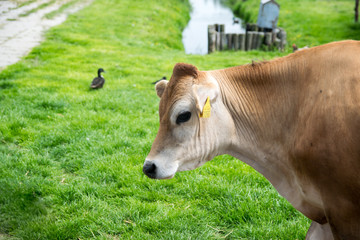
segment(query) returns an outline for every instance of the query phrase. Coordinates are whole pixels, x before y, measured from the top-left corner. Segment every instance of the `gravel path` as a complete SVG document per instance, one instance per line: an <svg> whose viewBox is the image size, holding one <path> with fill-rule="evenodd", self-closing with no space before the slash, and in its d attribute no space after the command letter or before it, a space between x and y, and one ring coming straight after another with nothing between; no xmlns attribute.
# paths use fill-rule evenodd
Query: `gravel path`
<svg viewBox="0 0 360 240"><path fill-rule="evenodd" d="M44 32L50 28L61 23L66 20L67 16L77 11L90 4L93 0L81 0L71 5L60 13L54 16L54 18L48 19L44 16L47 14L57 10L63 5L72 1L73 0L58 0L54 1L50 0L39 0L27 5L21 6L12 1L0 1L0 71L7 66L15 63L30 52L32 48L38 45L42 41Z"/></svg>

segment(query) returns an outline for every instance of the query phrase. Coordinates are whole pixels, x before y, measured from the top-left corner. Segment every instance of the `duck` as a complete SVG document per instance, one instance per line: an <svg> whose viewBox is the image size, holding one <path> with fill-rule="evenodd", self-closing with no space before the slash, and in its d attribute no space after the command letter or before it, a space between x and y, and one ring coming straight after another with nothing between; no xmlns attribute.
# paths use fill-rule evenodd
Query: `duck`
<svg viewBox="0 0 360 240"><path fill-rule="evenodd" d="M163 80L167 80L166 76L163 76L162 78L154 82L151 83L154 84L158 83L158 82Z"/></svg>
<svg viewBox="0 0 360 240"><path fill-rule="evenodd" d="M97 72L98 74L98 76L93 79L90 87L93 89L95 89L102 88L105 82L105 80L101 75L102 72L106 73L105 72L103 68L99 68Z"/></svg>

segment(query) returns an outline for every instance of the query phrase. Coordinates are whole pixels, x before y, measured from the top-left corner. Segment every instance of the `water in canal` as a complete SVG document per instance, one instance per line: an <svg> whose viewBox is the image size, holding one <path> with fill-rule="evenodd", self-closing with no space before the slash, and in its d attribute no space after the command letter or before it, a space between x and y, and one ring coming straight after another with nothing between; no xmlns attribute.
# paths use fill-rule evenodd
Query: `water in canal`
<svg viewBox="0 0 360 240"><path fill-rule="evenodd" d="M208 44L207 33L208 25L215 24L225 24L225 33L244 33L245 31L241 26L241 24L234 24L233 18L234 16L230 8L225 6L218 0L189 0L192 8L190 15L190 20L187 26L183 32L183 39L182 39L184 46L186 54L196 54L203 55L208 53Z"/></svg>

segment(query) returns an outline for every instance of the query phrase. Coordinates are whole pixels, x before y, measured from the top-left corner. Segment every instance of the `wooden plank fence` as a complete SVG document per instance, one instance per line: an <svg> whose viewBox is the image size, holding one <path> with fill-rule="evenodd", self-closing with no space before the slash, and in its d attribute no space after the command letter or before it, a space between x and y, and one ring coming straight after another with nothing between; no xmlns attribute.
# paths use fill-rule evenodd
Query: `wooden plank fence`
<svg viewBox="0 0 360 240"><path fill-rule="evenodd" d="M265 30L260 28L255 24L247 24L246 33L239 34L235 34L229 33L225 34L225 26L221 24L208 25L208 54L217 51L229 50L242 51L248 51L256 49L272 50L275 48L282 50L285 48L286 42L286 34L285 30L281 28L277 28L273 31Z"/></svg>

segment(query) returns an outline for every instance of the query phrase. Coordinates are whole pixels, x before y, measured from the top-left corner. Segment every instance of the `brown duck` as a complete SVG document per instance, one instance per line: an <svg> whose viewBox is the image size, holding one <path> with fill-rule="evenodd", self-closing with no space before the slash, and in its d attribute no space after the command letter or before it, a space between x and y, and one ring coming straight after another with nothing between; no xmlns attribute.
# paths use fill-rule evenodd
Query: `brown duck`
<svg viewBox="0 0 360 240"><path fill-rule="evenodd" d="M102 72L106 73L105 72L102 68L99 68L98 71L98 76L95 78L93 80L90 87L93 89L95 89L102 88L105 82L105 80L101 75Z"/></svg>

